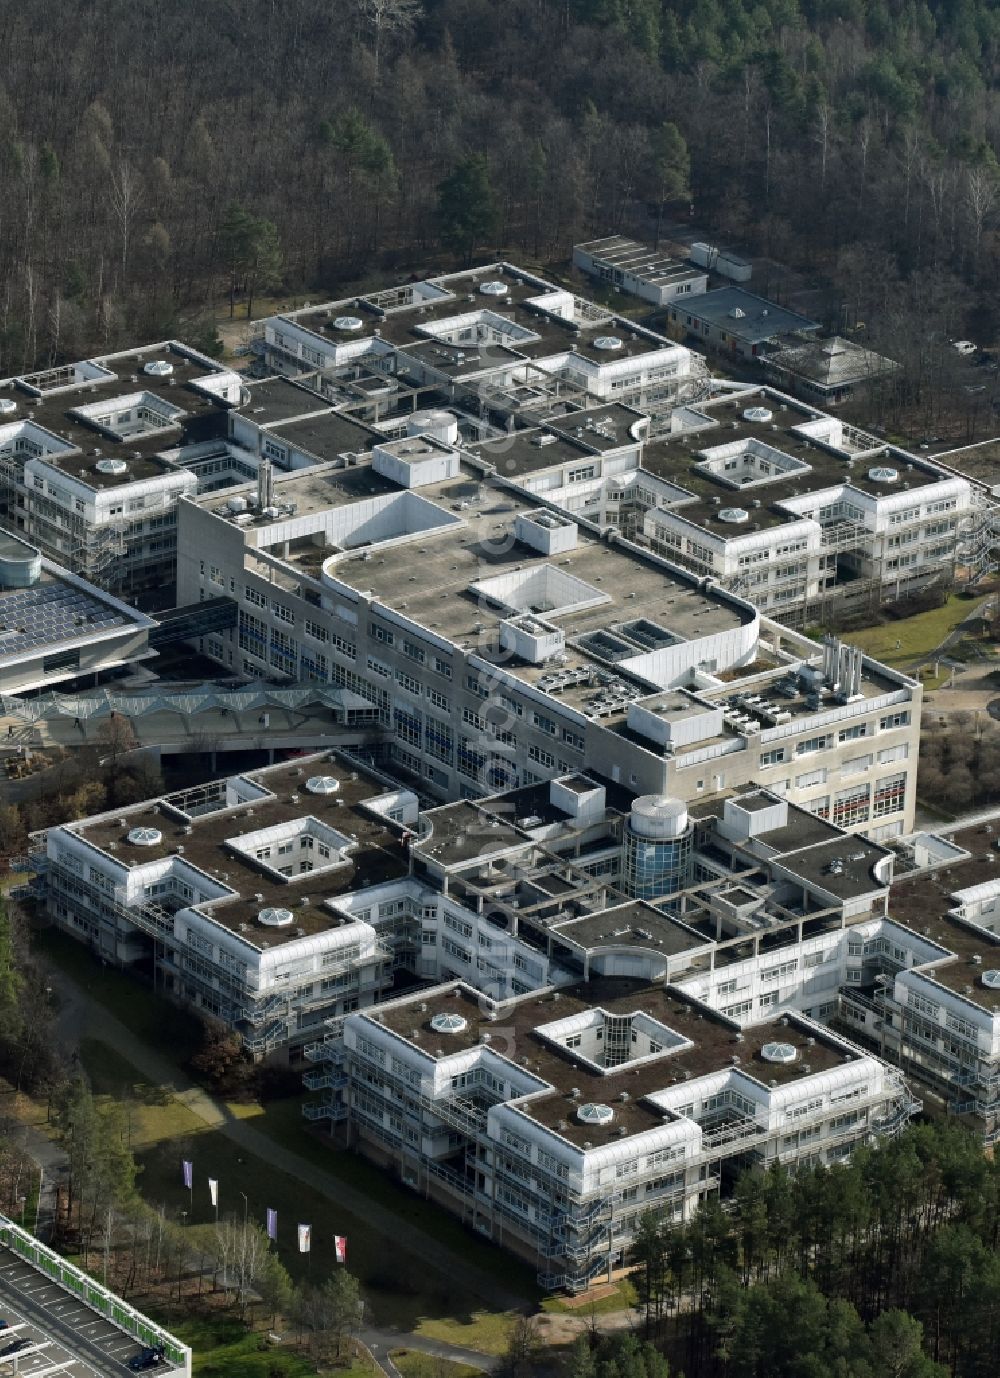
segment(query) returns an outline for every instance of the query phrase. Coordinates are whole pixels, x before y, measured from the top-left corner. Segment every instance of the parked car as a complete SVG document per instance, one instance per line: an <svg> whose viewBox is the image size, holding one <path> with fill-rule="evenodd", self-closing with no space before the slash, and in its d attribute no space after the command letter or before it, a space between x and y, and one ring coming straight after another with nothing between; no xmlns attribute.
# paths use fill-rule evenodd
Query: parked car
<svg viewBox="0 0 1000 1378"><path fill-rule="evenodd" d="M162 1346L142 1347L138 1353L130 1357L127 1362L128 1368L134 1372L144 1371L157 1366L164 1361L165 1353Z"/></svg>
<svg viewBox="0 0 1000 1378"><path fill-rule="evenodd" d="M952 342L952 348L961 355L970 355L975 353L977 348L974 342L965 339Z"/></svg>
<svg viewBox="0 0 1000 1378"><path fill-rule="evenodd" d="M0 1357L6 1357L16 1353L31 1345L33 1341L26 1337L17 1337L0 1352Z"/></svg>

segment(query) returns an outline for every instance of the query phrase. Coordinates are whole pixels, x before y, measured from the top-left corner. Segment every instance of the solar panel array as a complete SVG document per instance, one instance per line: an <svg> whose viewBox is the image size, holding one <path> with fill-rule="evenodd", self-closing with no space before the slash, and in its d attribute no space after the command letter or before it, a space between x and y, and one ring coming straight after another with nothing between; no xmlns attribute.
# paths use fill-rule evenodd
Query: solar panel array
<svg viewBox="0 0 1000 1378"><path fill-rule="evenodd" d="M30 650L79 639L89 633L125 624L127 620L121 613L81 590L57 583L37 586L0 595L0 650Z"/></svg>

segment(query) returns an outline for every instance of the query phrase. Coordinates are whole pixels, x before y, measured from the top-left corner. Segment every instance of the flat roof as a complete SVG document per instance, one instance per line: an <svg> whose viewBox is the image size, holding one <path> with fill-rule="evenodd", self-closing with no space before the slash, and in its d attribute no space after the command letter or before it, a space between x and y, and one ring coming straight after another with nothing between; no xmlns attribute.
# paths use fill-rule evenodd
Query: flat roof
<svg viewBox="0 0 1000 1378"><path fill-rule="evenodd" d="M544 613L546 619L564 630L568 662L559 669L559 698L586 711L602 697L597 672L609 673L606 666L575 639L640 617L652 620L679 641L697 640L746 624L755 614L714 590L699 590L696 579L662 566L638 552L603 542L580 529L576 548L548 557L512 538L517 514L537 509L486 481L471 486L467 477L420 490L420 495L453 512L463 503L476 502L474 530L465 524L428 530L418 539L395 545L387 543L344 554L329 573L419 623L491 661L495 659L519 679L545 688L553 672L551 666L518 661L499 649L499 624L512 616L508 610L492 607L472 585L501 575L548 566L579 581L604 600L594 605ZM627 679L628 670L616 665L614 674ZM576 670L581 674L576 684L568 682ZM294 564L299 556L293 548L288 560ZM288 496L298 496L289 484Z"/></svg>
<svg viewBox="0 0 1000 1378"><path fill-rule="evenodd" d="M250 772L247 777L271 791L271 795L223 812L210 812L183 822L170 810L164 797L95 821L67 826L116 862L131 868L180 853L181 858L237 892L236 897L196 907L256 947L272 946L339 927L351 921L327 908L325 901L408 874L408 855L395 830L359 806L382 791L383 787L338 757L324 765L318 759ZM250 858L225 845L232 839L310 816L358 842L348 864L326 871L304 872L279 882ZM291 908L296 922L289 928L262 927L256 916L264 907ZM305 779L314 774L333 774L341 784L335 795L312 794L305 790ZM153 846L135 846L126 840L130 830L143 827L158 830L162 839Z"/></svg>
<svg viewBox="0 0 1000 1378"><path fill-rule="evenodd" d="M707 323L725 328L726 332L749 343L761 343L774 338L800 331L814 331L820 329L820 323L739 287L725 287L670 303L671 309ZM734 318L732 312L742 312Z"/></svg>
<svg viewBox="0 0 1000 1378"><path fill-rule="evenodd" d="M229 404L190 386L194 380L206 379L223 370L189 356L174 342L153 345L91 361L112 370L115 377L90 380L34 399L12 378L0 381L0 396L16 401L18 411L4 422L34 422L73 447L70 453L45 453L36 457L95 490L114 488L177 471L178 466L160 457L165 450L227 436ZM184 411L173 423L154 432L117 440L78 417L68 414L74 409L142 391ZM98 458L121 459L129 466L124 474L101 474L95 467ZM174 370L167 379L143 373L144 364L161 359L167 360Z"/></svg>
<svg viewBox="0 0 1000 1378"><path fill-rule="evenodd" d="M690 280L706 276L706 270L620 235L616 235L576 245L574 249L584 252L614 268L632 273L646 281L654 283Z"/></svg>
<svg viewBox="0 0 1000 1378"><path fill-rule="evenodd" d="M330 409L314 416L269 426L270 432L276 437L304 450L322 460L331 460L347 452L354 453L369 450L375 442L386 437L359 421L338 411Z"/></svg>
<svg viewBox="0 0 1000 1378"><path fill-rule="evenodd" d="M374 470L369 460L352 467L338 467L334 462L311 468L298 469L288 473L273 471L275 503L295 503L298 517L342 507L372 497L402 492L401 486ZM292 543L291 561L305 571L315 574L324 561L335 553L335 548L316 544L311 536ZM229 487L197 498L197 506L218 514L226 511L228 502L240 489ZM244 525L251 533L255 525L274 526L275 519L262 517L253 509L246 514L251 520ZM247 491L256 494L256 484L246 484Z"/></svg>
<svg viewBox="0 0 1000 1378"><path fill-rule="evenodd" d="M631 1135L663 1124L666 1112L644 1099L654 1092L672 1088L687 1076L693 1078L735 1067L761 1083L783 1085L857 1060L861 1056L821 1029L807 1029L790 1017L739 1030L732 1023L671 988L623 978L598 978L584 984L504 1004L492 1020L475 993L463 987L422 993L378 1011L376 1020L434 1057L477 1046L485 1033L493 1040L501 1029L506 1041L501 1047L530 1073L552 1083L553 1092L532 1099L521 1107L526 1115L576 1145L600 1146L619 1140L622 1127ZM647 1013L690 1042L693 1046L600 1073L538 1034L538 1027L595 1008L615 1014ZM615 1119L603 1128L576 1121L575 1106L588 1102L612 1105ZM458 1035L443 1035L429 1025L435 1013L461 1012L468 1024ZM794 1045L797 1060L786 1064L765 1062L760 1054L764 1044L776 1040Z"/></svg>
<svg viewBox="0 0 1000 1378"><path fill-rule="evenodd" d="M992 488L1000 483L1000 436L989 440L947 451L939 452L934 457L948 466L971 479L985 484Z"/></svg>
<svg viewBox="0 0 1000 1378"><path fill-rule="evenodd" d="M987 883L1000 883L1000 853L992 846L996 834L989 825L981 824L949 835L951 841L969 852L969 856L933 870L905 873L894 882L889 898L889 917L947 948L955 957L926 972L931 978L990 1013L1000 1013L1000 991L984 987L981 982L982 970L1000 968L1000 936L986 929L952 918L949 911L956 908L953 893ZM981 962L972 962L974 956L981 957Z"/></svg>
<svg viewBox="0 0 1000 1378"><path fill-rule="evenodd" d="M841 835L835 838L793 851L784 852L774 860L785 871L800 878L809 885L827 891L839 900L850 900L867 894L888 890L888 882L877 878L874 867L891 854L884 848L857 835Z"/></svg>
<svg viewBox="0 0 1000 1378"><path fill-rule="evenodd" d="M495 366L522 356L532 359L550 357L573 349L601 362L673 347L673 342L615 313L589 303L586 315L572 323L525 303L564 289L533 280L508 265L493 264L430 282L446 288L448 295L435 299L425 298L384 315L372 310L365 298L352 299L351 307L359 312L364 323L360 331L345 332L332 325L346 303L333 303L284 317L333 340L362 339L378 330L381 340L416 356L445 376L457 376ZM418 329L478 310L492 312L534 333L539 338L502 344L445 343L425 335ZM622 339L622 347L614 353L594 349L593 339L614 333ZM503 281L509 290L502 296L483 294L480 288L487 281Z"/></svg>
<svg viewBox="0 0 1000 1378"><path fill-rule="evenodd" d="M422 819L434 829L429 836L423 836L412 844L412 850L445 867L456 865L511 848L526 845L528 840L524 832L503 821L488 809L480 808L470 801L463 800L423 812Z"/></svg>
<svg viewBox="0 0 1000 1378"><path fill-rule="evenodd" d="M708 530L721 539L737 538L757 530L787 524L798 517L780 504L817 491L848 485L869 496L885 497L946 480L950 476L914 456L879 446L871 453L852 458L792 430L818 417L816 412L763 389L753 394L743 394L698 404L696 409L708 424L696 430L646 442L642 454L642 469L685 490L692 498L668 509L674 514ZM717 480L702 464L704 451L752 439L808 466L808 470L737 488ZM720 521L719 511L731 505L749 510L749 521L736 525ZM898 481L892 485L869 479L869 468L889 466L898 471ZM771 412L770 420L748 420L744 413L757 407Z"/></svg>
<svg viewBox="0 0 1000 1378"><path fill-rule="evenodd" d="M711 940L696 932L653 905L636 900L615 905L613 900L601 912L550 924L550 930L557 939L571 941L585 948L629 948L671 956L712 945Z"/></svg>
<svg viewBox="0 0 1000 1378"><path fill-rule="evenodd" d="M259 426L270 426L306 415L331 409L332 403L310 388L303 381L278 376L258 381L247 380L245 385L250 399L241 405L238 413Z"/></svg>

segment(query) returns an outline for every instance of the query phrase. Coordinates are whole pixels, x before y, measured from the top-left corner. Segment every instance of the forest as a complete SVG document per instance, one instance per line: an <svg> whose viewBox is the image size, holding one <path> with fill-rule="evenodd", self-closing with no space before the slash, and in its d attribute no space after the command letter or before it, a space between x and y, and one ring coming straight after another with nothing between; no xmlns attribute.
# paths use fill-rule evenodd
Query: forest
<svg viewBox="0 0 1000 1378"><path fill-rule="evenodd" d="M857 1151L848 1164L789 1173L777 1166L743 1174L725 1208L710 1201L687 1226L677 1227L649 1215L633 1246L634 1278L644 1307L647 1334L665 1342L672 1370L712 1378L977 1378L993 1378L1000 1369L1000 1169L970 1134L954 1124L925 1123L912 1126L894 1142ZM591 1378L585 1355L569 1378Z"/></svg>
<svg viewBox="0 0 1000 1378"><path fill-rule="evenodd" d="M0 71L0 375L175 332L211 348L217 311L274 293L329 297L366 283L447 268L499 250L528 263L565 263L574 239L621 230L653 238L660 223L708 225L718 237L805 270L837 303L827 324L842 329L860 325L919 374L932 342L973 330L982 343L994 339L998 266L1000 10L989 0L287 0L0 0L4 40Z"/></svg>

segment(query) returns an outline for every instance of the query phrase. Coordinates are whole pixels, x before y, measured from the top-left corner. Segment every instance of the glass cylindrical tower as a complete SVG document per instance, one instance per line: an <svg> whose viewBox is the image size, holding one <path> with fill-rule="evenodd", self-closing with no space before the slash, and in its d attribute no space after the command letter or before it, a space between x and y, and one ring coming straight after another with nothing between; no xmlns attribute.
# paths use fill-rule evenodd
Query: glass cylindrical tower
<svg viewBox="0 0 1000 1378"><path fill-rule="evenodd" d="M675 894L689 884L693 845L693 825L689 820L685 804L680 800L658 795L645 795L634 799L625 835L624 878L626 891L633 897L654 901Z"/></svg>

